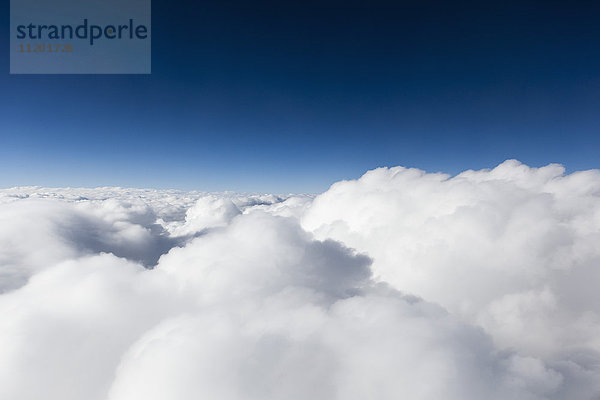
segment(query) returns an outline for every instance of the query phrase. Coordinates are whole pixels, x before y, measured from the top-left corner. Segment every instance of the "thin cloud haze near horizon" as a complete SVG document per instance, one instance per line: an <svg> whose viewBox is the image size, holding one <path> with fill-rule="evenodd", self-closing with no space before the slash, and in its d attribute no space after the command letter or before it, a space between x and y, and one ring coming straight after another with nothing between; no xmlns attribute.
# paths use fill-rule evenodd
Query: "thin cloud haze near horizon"
<svg viewBox="0 0 600 400"><path fill-rule="evenodd" d="M91 189L14 188L0 192L0 398L19 400L41 399L313 399L594 399L600 396L600 200L600 170L566 173L560 164L535 169L511 159L490 170L466 171L456 176L400 167L372 169L359 179L337 182L321 195L259 195L103 188Z"/></svg>

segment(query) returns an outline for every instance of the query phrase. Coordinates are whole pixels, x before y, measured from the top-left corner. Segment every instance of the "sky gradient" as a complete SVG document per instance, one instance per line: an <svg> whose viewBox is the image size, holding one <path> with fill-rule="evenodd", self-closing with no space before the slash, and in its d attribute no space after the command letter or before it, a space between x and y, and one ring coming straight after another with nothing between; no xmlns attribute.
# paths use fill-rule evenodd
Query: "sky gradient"
<svg viewBox="0 0 600 400"><path fill-rule="evenodd" d="M534 166L555 162L564 164L568 171L600 167L600 9L598 5L543 2L398 2L393 6L382 2L366 5L355 2L178 2L153 0L152 28L152 75L9 75L8 35L2 35L0 87L0 187L31 185L56 186L113 186L278 192L320 192L336 180L356 177L370 168L399 165L453 173L472 168L492 167L510 157ZM9 11L5 4L0 25L8 33Z"/></svg>

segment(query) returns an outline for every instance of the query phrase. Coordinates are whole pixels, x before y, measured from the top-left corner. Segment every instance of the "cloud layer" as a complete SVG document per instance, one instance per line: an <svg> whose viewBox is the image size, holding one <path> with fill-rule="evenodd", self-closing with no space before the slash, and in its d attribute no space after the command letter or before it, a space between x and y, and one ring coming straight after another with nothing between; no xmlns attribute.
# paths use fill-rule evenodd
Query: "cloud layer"
<svg viewBox="0 0 600 400"><path fill-rule="evenodd" d="M0 192L0 398L19 399L297 399L596 399L600 397L600 267L600 171L583 171L565 175L563 167L554 164L537 169L509 160L491 170L467 171L454 177L399 167L375 169L357 180L339 182L317 197L137 190L114 188L82 189L12 188Z"/></svg>

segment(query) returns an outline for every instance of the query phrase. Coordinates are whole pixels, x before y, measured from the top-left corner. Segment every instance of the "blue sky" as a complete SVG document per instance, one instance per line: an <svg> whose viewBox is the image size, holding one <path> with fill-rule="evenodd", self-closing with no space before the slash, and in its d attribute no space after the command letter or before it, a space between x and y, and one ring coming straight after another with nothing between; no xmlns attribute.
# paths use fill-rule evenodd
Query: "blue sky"
<svg viewBox="0 0 600 400"><path fill-rule="evenodd" d="M0 186L33 185L56 186L118 186L216 190L319 192L338 179L353 178L374 167L400 165L453 173L466 169L491 167L510 157L532 165L561 162L570 170L598 168L600 145L600 11L597 6L523 2L497 4L477 2L395 2L395 6L374 2L368 6L350 2L230 2L226 3L153 1L152 40L153 47L152 76L123 75L8 75L8 35L2 37L5 50L0 56L4 71L0 76ZM2 14L1 29L8 29L8 5Z"/></svg>

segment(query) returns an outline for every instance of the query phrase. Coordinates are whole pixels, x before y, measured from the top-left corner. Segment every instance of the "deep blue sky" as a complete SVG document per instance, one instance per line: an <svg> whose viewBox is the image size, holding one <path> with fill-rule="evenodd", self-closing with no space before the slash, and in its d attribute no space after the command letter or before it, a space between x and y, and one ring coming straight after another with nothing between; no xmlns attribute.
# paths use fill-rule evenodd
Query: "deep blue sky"
<svg viewBox="0 0 600 400"><path fill-rule="evenodd" d="M465 169L491 167L510 157L536 166L554 162L564 163L568 170L600 168L600 8L592 2L470 2L397 1L393 7L382 2L272 1L209 2L201 1L153 0L152 43L153 47L152 76L118 75L9 75L8 35L2 35L0 86L0 185L91 186L109 185L210 190L275 191L279 192L320 191L336 180L356 177L373 167L401 165L454 173ZM6 1L0 28L8 32L9 12Z"/></svg>

